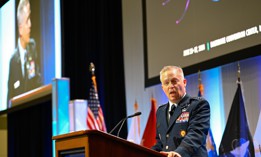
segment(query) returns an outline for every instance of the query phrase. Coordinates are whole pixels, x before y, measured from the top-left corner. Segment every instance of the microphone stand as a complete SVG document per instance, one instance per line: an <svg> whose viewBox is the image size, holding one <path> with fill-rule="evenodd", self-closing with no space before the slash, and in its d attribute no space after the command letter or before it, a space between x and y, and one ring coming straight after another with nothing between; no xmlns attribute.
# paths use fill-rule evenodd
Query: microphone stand
<svg viewBox="0 0 261 157"><path fill-rule="evenodd" d="M120 127L117 133L117 137L119 137L119 134L121 130L123 125L128 117L126 118L124 118L123 122L122 122Z"/></svg>
<svg viewBox="0 0 261 157"><path fill-rule="evenodd" d="M119 137L119 132L120 134L121 129L123 126L123 125L128 118L130 118L141 115L141 112L136 112L135 114L128 116L123 119L119 122L117 124L109 133L110 135L121 123L121 125L117 133L117 137Z"/></svg>
<svg viewBox="0 0 261 157"><path fill-rule="evenodd" d="M117 125L108 133L110 134L121 124L123 120L126 120L126 118L123 119L117 123Z"/></svg>

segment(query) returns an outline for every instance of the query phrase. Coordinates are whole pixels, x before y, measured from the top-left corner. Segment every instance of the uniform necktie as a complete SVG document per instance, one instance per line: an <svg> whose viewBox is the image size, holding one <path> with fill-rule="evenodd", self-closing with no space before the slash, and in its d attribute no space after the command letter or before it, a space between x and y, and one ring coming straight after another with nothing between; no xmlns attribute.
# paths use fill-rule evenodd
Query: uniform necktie
<svg viewBox="0 0 261 157"><path fill-rule="evenodd" d="M27 66L26 68L27 64L27 59L28 59L27 55L27 51L24 56L24 66L23 64L24 72L24 78L28 77L27 76Z"/></svg>
<svg viewBox="0 0 261 157"><path fill-rule="evenodd" d="M169 121L174 112L176 107L175 107L174 103L171 107L171 110L169 111L168 122L169 124Z"/></svg>
<svg viewBox="0 0 261 157"><path fill-rule="evenodd" d="M174 112L176 107L174 106L176 105L172 105L171 108L170 112L169 110L170 118L172 116Z"/></svg>

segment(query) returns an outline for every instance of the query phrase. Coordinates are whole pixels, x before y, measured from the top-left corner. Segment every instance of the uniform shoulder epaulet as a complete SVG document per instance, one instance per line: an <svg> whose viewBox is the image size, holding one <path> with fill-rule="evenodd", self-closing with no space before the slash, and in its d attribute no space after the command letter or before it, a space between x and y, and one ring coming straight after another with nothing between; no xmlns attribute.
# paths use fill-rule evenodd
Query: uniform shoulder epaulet
<svg viewBox="0 0 261 157"><path fill-rule="evenodd" d="M202 97L192 97L192 99L197 100L206 100Z"/></svg>
<svg viewBox="0 0 261 157"><path fill-rule="evenodd" d="M157 108L161 108L166 105L161 105Z"/></svg>
<svg viewBox="0 0 261 157"><path fill-rule="evenodd" d="M18 63L20 60L20 55L18 49L19 48L15 48L14 53L12 55L12 59L15 59Z"/></svg>

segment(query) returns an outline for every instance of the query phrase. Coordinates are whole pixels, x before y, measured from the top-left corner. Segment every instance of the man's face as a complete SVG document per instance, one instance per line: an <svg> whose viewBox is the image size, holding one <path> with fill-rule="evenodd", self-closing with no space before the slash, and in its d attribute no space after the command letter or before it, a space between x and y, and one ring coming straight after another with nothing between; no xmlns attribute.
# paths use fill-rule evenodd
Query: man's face
<svg viewBox="0 0 261 157"><path fill-rule="evenodd" d="M172 103L176 103L180 101L184 95L186 91L186 79L183 78L180 72L176 69L170 69L162 74L162 88L164 92L168 98Z"/></svg>
<svg viewBox="0 0 261 157"><path fill-rule="evenodd" d="M19 25L19 33L22 46L25 48L27 44L28 44L30 40L31 24L30 16L31 12L30 8L30 4L28 3L23 9L24 13L22 17L21 22Z"/></svg>

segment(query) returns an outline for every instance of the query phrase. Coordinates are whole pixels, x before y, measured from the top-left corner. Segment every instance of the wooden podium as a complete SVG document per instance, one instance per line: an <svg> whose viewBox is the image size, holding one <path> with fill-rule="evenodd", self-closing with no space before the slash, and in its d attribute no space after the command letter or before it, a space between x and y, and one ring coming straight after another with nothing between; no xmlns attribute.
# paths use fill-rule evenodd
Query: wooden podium
<svg viewBox="0 0 261 157"><path fill-rule="evenodd" d="M58 135L69 132L69 102L70 98L69 85L69 78L54 78L51 84L45 85L22 94L14 97L9 101L11 102L6 110L0 111L0 115L5 114L7 117L7 136L8 140L7 144L8 148L8 157L18 157L22 156L33 157L51 157L55 156L54 151L54 143L51 137ZM1 140L0 145L3 144Z"/></svg>
<svg viewBox="0 0 261 157"><path fill-rule="evenodd" d="M131 157L165 157L165 156L157 152L147 148L141 146L118 137L100 131L94 130L87 130L83 131L79 131L61 135L55 136L51 139L55 140L56 153L56 157L71 156L75 156L96 157L122 157L126 156Z"/></svg>

